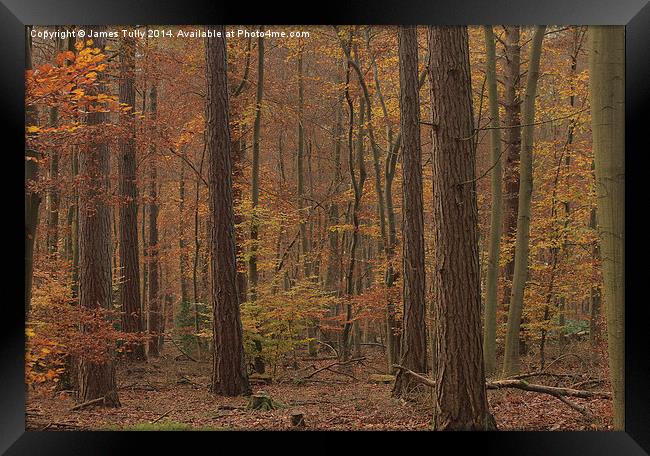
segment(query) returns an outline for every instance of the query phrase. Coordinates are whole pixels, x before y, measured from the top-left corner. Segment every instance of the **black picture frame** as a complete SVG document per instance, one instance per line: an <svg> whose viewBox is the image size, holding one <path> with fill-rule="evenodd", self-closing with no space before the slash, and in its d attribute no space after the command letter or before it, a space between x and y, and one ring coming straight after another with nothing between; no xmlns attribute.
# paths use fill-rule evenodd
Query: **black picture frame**
<svg viewBox="0 0 650 456"><path fill-rule="evenodd" d="M189 449L200 440L209 447L207 451L267 451L273 443L242 440L240 434L220 432L212 442L213 433L195 433L187 440L186 434L110 432L25 432L24 344L23 275L19 266L22 230L14 218L22 206L24 180L18 171L23 169L24 130L24 25L79 24L196 24L215 23L238 24L385 24L604 24L626 25L626 234L628 248L626 264L626 432L527 432L451 433L371 434L371 440L391 445L393 450L416 451L414 439L424 439L422 451L442 451L445 447L461 454L478 444L480 453L548 455L638 455L650 453L650 366L647 301L644 297L647 267L643 269L641 261L647 260L642 215L647 203L643 186L648 167L641 161L647 156L650 97L650 4L645 0L517 0L458 0L454 1L416 0L405 1L375 0L369 2L330 0L321 4L297 3L293 5L271 0L257 4L236 2L127 0L0 0L0 50L2 54L1 89L3 134L0 144L8 172L1 181L7 184L3 205L8 218L4 225L12 231L15 242L5 237L5 243L16 249L16 256L3 254L2 263L8 267L2 276L3 306L0 318L0 451L9 454L130 454L135 440L143 442L150 453L170 448L175 439ZM313 451L314 442L305 446L296 442L293 432L285 451ZM333 452L347 448L342 442L327 439Z"/></svg>

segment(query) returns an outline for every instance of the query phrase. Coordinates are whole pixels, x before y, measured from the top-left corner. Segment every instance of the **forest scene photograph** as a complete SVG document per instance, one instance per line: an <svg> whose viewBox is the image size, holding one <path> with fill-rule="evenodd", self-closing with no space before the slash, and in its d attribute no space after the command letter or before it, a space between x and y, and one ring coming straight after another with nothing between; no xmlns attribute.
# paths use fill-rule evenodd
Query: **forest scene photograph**
<svg viewBox="0 0 650 456"><path fill-rule="evenodd" d="M609 431L625 429L625 26L564 25L392 26L370 25L51 25L25 26L25 422L27 431L416 430L523 431Z"/></svg>

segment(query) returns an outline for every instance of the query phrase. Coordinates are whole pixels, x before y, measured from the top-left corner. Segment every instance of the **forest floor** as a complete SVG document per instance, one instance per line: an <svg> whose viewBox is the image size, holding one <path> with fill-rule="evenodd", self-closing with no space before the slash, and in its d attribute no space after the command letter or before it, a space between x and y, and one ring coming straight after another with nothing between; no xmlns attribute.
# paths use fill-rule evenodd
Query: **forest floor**
<svg viewBox="0 0 650 456"><path fill-rule="evenodd" d="M284 368L274 384L252 384L253 392L264 391L282 407L270 411L248 410L246 397L224 398L208 393L211 369L211 362L193 362L185 357L173 356L178 353L173 346L166 344L167 356L145 363L118 366L117 378L121 408L105 408L93 405L72 411L75 404L72 391L56 391L42 386L28 391L26 424L27 430L170 430L178 429L205 430L291 430L290 415L296 412L303 413L307 430L427 430L431 427L432 409L430 393L424 390L416 391L413 400L407 401L391 397L391 384L371 383L370 375L382 373L385 360L380 348L370 346L362 363L322 371L303 381L294 381L336 361L331 359L298 359L298 370ZM551 396L512 389L487 391L490 408L500 430L610 430L612 425L611 401L607 399L589 399L569 398L573 403L587 408L595 418L591 420ZM528 379L529 383L541 383L552 386L570 386L595 380L593 390L610 391L609 383L598 379L607 378L601 368L573 354L560 357L547 371L564 375L569 372L580 373L574 377L540 377ZM528 357L523 360L522 372L534 372L534 358Z"/></svg>

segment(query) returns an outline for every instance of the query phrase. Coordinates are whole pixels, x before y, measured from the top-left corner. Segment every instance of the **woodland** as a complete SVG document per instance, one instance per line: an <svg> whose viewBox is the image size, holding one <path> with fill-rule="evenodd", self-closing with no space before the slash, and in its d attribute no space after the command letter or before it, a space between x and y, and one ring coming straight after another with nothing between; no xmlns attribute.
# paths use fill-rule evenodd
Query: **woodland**
<svg viewBox="0 0 650 456"><path fill-rule="evenodd" d="M26 428L37 430L624 430L624 28L603 26L78 26L25 27L25 350ZM225 36L231 28L249 31L241 36Z"/></svg>

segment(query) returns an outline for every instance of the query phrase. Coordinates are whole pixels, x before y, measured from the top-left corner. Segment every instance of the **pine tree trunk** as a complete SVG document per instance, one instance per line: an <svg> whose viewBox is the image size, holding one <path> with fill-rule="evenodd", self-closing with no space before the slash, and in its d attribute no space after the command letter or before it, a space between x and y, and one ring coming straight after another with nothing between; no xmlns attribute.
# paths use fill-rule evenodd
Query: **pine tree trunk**
<svg viewBox="0 0 650 456"><path fill-rule="evenodd" d="M428 32L428 47L430 58L429 73L432 95L433 122L436 127L433 133L433 203L435 263L433 281L436 346L434 378L436 382L434 405L434 430L484 430L488 428L489 416L485 380L481 339L481 306L478 246L478 217L475 178L475 143L471 139L474 132L467 27L430 26Z"/></svg>
<svg viewBox="0 0 650 456"><path fill-rule="evenodd" d="M206 38L206 66L207 94L206 111L207 127L206 136L209 167L208 178L210 190L209 209L212 218L210 247L212 251L211 260L212 288L214 361L211 390L218 395L233 396L251 393L245 363L243 343L243 332L240 313L237 280L234 215L232 188L232 169L231 144L229 128L229 113L225 32L224 25L208 26L221 32L221 37Z"/></svg>
<svg viewBox="0 0 650 456"><path fill-rule="evenodd" d="M119 174L119 191L121 199L119 219L120 228L119 249L120 269L123 276L120 286L120 296L122 316L122 330L131 333L138 333L142 331L142 323L140 293L140 281L137 218L138 209L137 204L135 127L135 38L124 38L121 43L120 66L119 101L133 108L120 115L120 119L129 135L120 141L118 162ZM145 360L145 352L143 343L137 343L129 354L129 358L133 360Z"/></svg>
<svg viewBox="0 0 650 456"><path fill-rule="evenodd" d="M606 312L610 374L613 393L614 430L625 430L625 351L624 327L625 308L625 156L625 32L623 26L589 26L590 57L592 130L596 181L598 226L601 242L601 253L603 273L603 284L602 289Z"/></svg>
<svg viewBox="0 0 650 456"><path fill-rule="evenodd" d="M504 377L519 374L520 350L519 340L523 307L524 293L528 272L528 265L531 205L533 185L533 157L535 100L539 75L539 65L545 26L536 26L531 48L525 94L523 106L523 118L522 147L520 161L520 182L515 253L515 262L506 336L503 372Z"/></svg>
<svg viewBox="0 0 650 456"><path fill-rule="evenodd" d="M494 37L492 26L484 26L486 49L486 80L488 91L491 133L490 141L491 153L491 185L492 189L489 248L485 309L484 314L484 331L483 335L484 359L486 375L491 376L496 372L496 320L499 264L502 215L502 177L501 154L501 138L496 76L496 55Z"/></svg>
<svg viewBox="0 0 650 456"><path fill-rule="evenodd" d="M79 293L80 307L92 311L100 308L109 309L111 305L111 239L109 206L107 202L109 183L109 151L108 144L96 139L88 142L85 151L79 155L79 173L85 179L80 191L79 226L79 270L80 288ZM114 366L109 354L104 352L105 358L100 361L81 358L79 362L79 400L83 402L103 397L105 406L119 406ZM87 114L86 123L91 128L100 128L107 118L107 113L96 111ZM103 74L96 87L92 90L91 95L104 92ZM94 46L104 51L105 38L100 37L94 40ZM95 29L101 32L106 26L99 26ZM82 327L82 331L90 331L90 328Z"/></svg>
<svg viewBox="0 0 650 456"><path fill-rule="evenodd" d="M403 201L402 207L403 243L403 303L404 309L402 347L400 364L413 371L423 373L427 371L427 364L425 282L423 201L423 191L420 134L420 108L418 88L418 54L417 31L415 26L399 27L398 38L400 88L400 103L402 143L403 177L402 183ZM398 396L407 393L410 376L399 375L392 391Z"/></svg>

